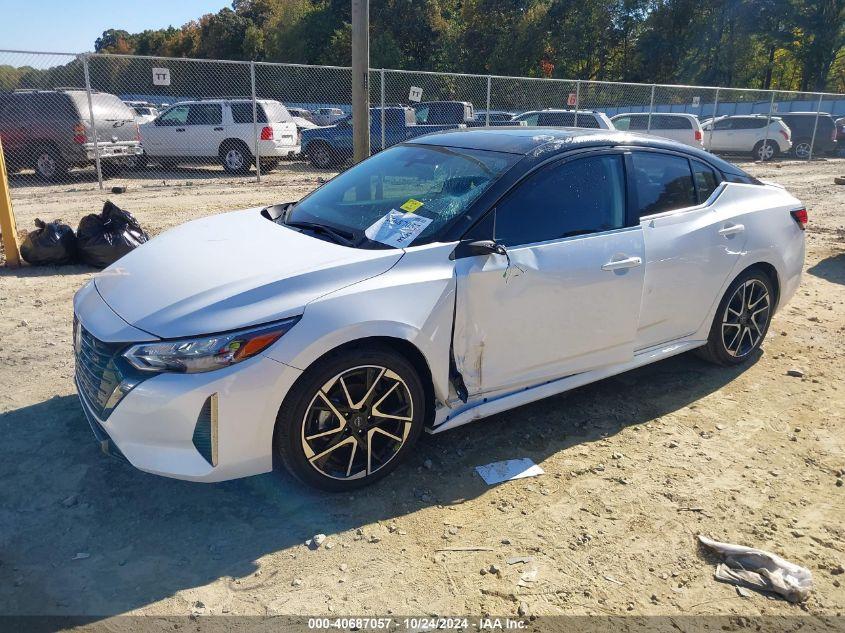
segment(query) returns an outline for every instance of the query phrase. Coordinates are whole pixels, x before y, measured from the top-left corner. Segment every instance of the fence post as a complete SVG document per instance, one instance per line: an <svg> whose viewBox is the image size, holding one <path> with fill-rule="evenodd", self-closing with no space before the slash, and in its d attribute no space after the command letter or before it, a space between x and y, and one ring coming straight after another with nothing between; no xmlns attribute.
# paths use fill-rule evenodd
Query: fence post
<svg viewBox="0 0 845 633"><path fill-rule="evenodd" d="M491 76L487 75L486 98L486 109L485 126L488 127L490 126L490 118L491 96Z"/></svg>
<svg viewBox="0 0 845 633"><path fill-rule="evenodd" d="M380 71L380 103L381 107L380 114L381 136L381 148L382 150L386 149L386 135L385 124L386 120L385 111L385 70L383 67Z"/></svg>
<svg viewBox="0 0 845 633"><path fill-rule="evenodd" d="M654 105L656 84L652 84L651 91L649 111L647 126L647 132L650 133L651 127L652 118L652 114L654 109Z"/></svg>
<svg viewBox="0 0 845 633"><path fill-rule="evenodd" d="M708 146L707 151L712 153L712 139L713 133L718 111L719 98L720 88L717 86L715 94L713 115L711 120L710 129L710 135L708 139Z"/></svg>
<svg viewBox="0 0 845 633"><path fill-rule="evenodd" d="M9 191L8 176L1 141L0 144L0 230L4 247L7 267L16 269L21 263L19 247L17 239L17 230Z"/></svg>
<svg viewBox="0 0 845 633"><path fill-rule="evenodd" d="M580 108L580 91L581 81L576 79L576 90L575 107L575 111L573 127L578 127L578 112Z"/></svg>
<svg viewBox="0 0 845 633"><path fill-rule="evenodd" d="M261 183L261 167L259 149L259 138L257 120L257 102L256 89L255 66L254 61L250 61L251 95L253 115L253 132L254 142L253 153L256 170L256 182Z"/></svg>
<svg viewBox="0 0 845 633"><path fill-rule="evenodd" d="M819 97L813 131L808 159L806 160L811 161L812 159L814 144L817 132L817 128L820 112L822 102L823 94L820 94Z"/></svg>
<svg viewBox="0 0 845 633"><path fill-rule="evenodd" d="M765 161L766 149L769 144L769 128L771 120L775 94L777 94L773 90L771 94L770 105L769 110L767 118L766 129L764 139L764 144L762 150L763 154L760 158L761 162Z"/></svg>
<svg viewBox="0 0 845 633"><path fill-rule="evenodd" d="M99 187L102 191L103 187L102 167L101 164L98 137L92 100L92 93L89 69L89 54L82 54L83 69L90 117L89 118L93 136L94 145L95 163Z"/></svg>

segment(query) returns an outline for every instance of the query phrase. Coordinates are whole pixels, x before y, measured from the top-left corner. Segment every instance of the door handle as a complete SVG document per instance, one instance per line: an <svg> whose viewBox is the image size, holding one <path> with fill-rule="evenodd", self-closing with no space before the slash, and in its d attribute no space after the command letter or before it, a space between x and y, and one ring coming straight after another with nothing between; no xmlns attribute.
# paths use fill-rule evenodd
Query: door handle
<svg viewBox="0 0 845 633"><path fill-rule="evenodd" d="M175 128L175 131L178 132L184 132L187 130L184 128Z"/></svg>
<svg viewBox="0 0 845 633"><path fill-rule="evenodd" d="M601 268L605 271L612 271L637 267L642 264L642 258L635 256L624 259L616 260L604 264Z"/></svg>
<svg viewBox="0 0 845 633"><path fill-rule="evenodd" d="M727 237L741 233L745 230L744 225L740 224L731 224L725 226L718 231L719 235Z"/></svg>
<svg viewBox="0 0 845 633"><path fill-rule="evenodd" d="M216 131L222 131L225 129L222 127L214 127L213 130Z"/></svg>

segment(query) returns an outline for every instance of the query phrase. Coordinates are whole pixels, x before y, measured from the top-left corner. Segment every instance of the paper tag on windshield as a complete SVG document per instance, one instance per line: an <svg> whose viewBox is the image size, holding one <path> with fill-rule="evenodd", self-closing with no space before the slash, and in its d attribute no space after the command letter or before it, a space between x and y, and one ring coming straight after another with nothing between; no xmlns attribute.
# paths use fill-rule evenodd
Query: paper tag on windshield
<svg viewBox="0 0 845 633"><path fill-rule="evenodd" d="M378 220L365 230L365 234L369 239L395 247L400 248L408 246L419 236L433 220L413 213L403 213L392 208L387 214Z"/></svg>
<svg viewBox="0 0 845 633"><path fill-rule="evenodd" d="M407 201L399 207L401 209L408 212L413 213L423 205L424 203L412 198L407 200Z"/></svg>

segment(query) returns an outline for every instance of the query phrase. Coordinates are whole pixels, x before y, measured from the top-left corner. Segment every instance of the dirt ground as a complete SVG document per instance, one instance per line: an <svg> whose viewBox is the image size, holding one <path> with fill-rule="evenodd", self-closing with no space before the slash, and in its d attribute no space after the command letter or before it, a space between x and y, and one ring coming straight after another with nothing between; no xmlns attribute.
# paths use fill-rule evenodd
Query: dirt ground
<svg viewBox="0 0 845 633"><path fill-rule="evenodd" d="M711 615L835 617L845 611L845 418L845 292L845 187L832 184L845 160L744 165L752 174L782 183L806 203L810 217L805 278L794 300L776 315L761 355L738 370L714 367L686 354L421 441L415 456L386 480L353 495L331 495L309 491L280 472L216 485L186 483L145 474L99 453L73 391L71 337L72 295L95 271L85 267L0 269L0 614L75 614L102 619L116 614L177 615L204 614L441 615L457 614L618 615ZM126 194L101 193L88 176L62 186L41 186L15 175L13 194L19 229L31 228L33 219L61 217L72 225L108 198L132 212L152 234L207 213L297 199L332 174L285 163L259 186L245 178L211 179L204 169L108 183L128 185ZM715 560L697 547L696 534L770 550L812 570L816 589L803 607L754 593L742 597L734 587L714 581ZM542 465L545 475L488 488L473 470L479 464L525 456ZM322 547L313 551L303 543L318 532L328 536ZM803 379L786 375L793 368L804 372ZM528 562L508 563L514 556L529 556ZM536 569L535 581L520 580Z"/></svg>

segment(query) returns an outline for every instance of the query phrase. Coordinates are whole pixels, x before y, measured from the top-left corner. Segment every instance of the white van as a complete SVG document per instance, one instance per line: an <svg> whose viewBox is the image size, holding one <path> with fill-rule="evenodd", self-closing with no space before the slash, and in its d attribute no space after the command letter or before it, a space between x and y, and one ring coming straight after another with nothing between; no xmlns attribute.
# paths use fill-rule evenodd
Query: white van
<svg viewBox="0 0 845 633"><path fill-rule="evenodd" d="M703 148L703 138L702 129L698 119L695 115L679 113L652 113L649 125L649 113L623 113L610 118L617 130L628 131L671 139L699 149Z"/></svg>

